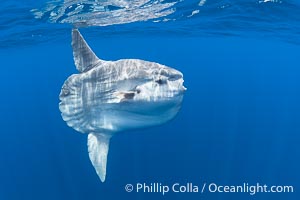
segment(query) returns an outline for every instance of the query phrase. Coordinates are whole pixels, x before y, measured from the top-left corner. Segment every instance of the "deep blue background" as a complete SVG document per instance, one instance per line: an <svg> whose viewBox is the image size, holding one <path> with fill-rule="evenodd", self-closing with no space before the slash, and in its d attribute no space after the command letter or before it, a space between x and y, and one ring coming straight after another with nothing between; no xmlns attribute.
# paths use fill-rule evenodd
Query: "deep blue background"
<svg viewBox="0 0 300 200"><path fill-rule="evenodd" d="M82 32L99 57L106 60L114 60L124 58L138 58L158 62L176 68L183 72L187 90L182 108L176 119L160 127L121 133L112 138L108 160L107 178L105 183L101 183L88 158L86 142L87 135L81 134L68 127L61 117L58 107L60 88L67 77L76 72L72 57L70 42L41 44L35 46L4 49L0 49L1 69L0 87L1 91L0 108L1 133L0 138L0 200L70 199L74 200L91 199L249 199L300 199L298 190L300 186L300 152L299 148L300 138L300 79L299 58L300 46L273 40L263 40L228 38L173 37L123 38L89 38L88 29ZM159 182L169 185L178 182L182 183L191 182L198 186L204 182L231 185L238 185L246 182L250 184L287 185L294 185L294 193L258 194L254 196L243 194L206 193L202 194L167 194L163 196L158 193L127 193L123 190L126 183Z"/></svg>

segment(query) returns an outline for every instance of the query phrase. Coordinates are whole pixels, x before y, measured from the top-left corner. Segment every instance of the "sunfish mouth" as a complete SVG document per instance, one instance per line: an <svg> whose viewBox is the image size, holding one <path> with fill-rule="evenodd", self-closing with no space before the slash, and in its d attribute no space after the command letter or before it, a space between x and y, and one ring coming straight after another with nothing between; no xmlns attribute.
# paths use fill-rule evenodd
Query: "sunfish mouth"
<svg viewBox="0 0 300 200"><path fill-rule="evenodd" d="M180 91L183 93L188 89L183 85L182 86Z"/></svg>

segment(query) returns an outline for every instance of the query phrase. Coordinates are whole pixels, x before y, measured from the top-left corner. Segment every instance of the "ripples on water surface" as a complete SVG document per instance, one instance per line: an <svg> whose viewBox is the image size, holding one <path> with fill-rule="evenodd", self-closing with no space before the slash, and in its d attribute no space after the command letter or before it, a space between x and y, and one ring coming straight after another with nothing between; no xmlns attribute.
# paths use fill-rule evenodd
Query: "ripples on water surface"
<svg viewBox="0 0 300 200"><path fill-rule="evenodd" d="M69 36L71 26L84 27L98 27L93 29L95 34L101 34L102 37L110 37L118 35L137 36L144 36L148 34L163 36L176 36L180 35L189 36L224 36L261 37L274 38L298 44L300 43L300 1L270 0L175 0L96 0L92 1L88 0L79 1L73 0L36 1L30 0L26 1L15 0L2 2L0 22L0 47L12 47L64 39Z"/></svg>

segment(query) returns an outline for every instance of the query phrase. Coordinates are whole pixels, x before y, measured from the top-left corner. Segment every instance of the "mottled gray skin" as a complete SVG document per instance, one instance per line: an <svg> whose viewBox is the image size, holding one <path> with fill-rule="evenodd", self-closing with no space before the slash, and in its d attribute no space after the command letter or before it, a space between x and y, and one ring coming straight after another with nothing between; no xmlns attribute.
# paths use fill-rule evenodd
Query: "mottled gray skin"
<svg viewBox="0 0 300 200"><path fill-rule="evenodd" d="M60 106L64 120L72 127L76 130L83 133L97 132L104 133L109 132L114 133L129 129L151 126L160 124L170 120L179 109L181 104L184 88L177 90L181 83L176 82L183 77L179 72L156 63L139 60L129 59L127 60L121 60L114 62L107 62L99 64L87 72L70 76L63 86L60 97L61 101ZM170 81L169 85L173 83L175 90L170 90L167 81ZM150 89L143 87L148 86L151 82ZM166 83L161 83L163 78ZM169 75L169 71L174 72Z"/></svg>
<svg viewBox="0 0 300 200"><path fill-rule="evenodd" d="M181 106L184 92L183 79L182 73L174 69L154 62L150 62L136 59L124 59L116 61L105 61L98 58L91 50L77 30L73 30L72 35L72 42L75 65L81 73L72 75L65 81L60 94L60 102L59 107L62 113L62 116L69 126L82 133L89 133L88 145L90 158L101 180L105 181L107 155L109 147L109 140L111 136L118 132L134 129L153 126L165 123L175 117Z"/></svg>

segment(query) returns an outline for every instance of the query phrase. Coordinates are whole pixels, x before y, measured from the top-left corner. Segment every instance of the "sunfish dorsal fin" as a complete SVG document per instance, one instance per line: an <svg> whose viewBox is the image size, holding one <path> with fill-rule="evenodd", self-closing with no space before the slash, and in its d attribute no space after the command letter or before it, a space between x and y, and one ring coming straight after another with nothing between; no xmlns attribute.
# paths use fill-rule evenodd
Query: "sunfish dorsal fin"
<svg viewBox="0 0 300 200"><path fill-rule="evenodd" d="M78 71L83 72L87 71L92 68L97 64L100 62L102 62L103 61L99 59L91 49L82 36L78 30L79 29L73 29L72 32L72 41L73 55L75 64Z"/></svg>
<svg viewBox="0 0 300 200"><path fill-rule="evenodd" d="M105 181L106 173L107 157L109 148L109 144L110 138L111 136L103 134L90 133L88 136L88 147L89 157L95 169L97 174L102 182L104 182Z"/></svg>

